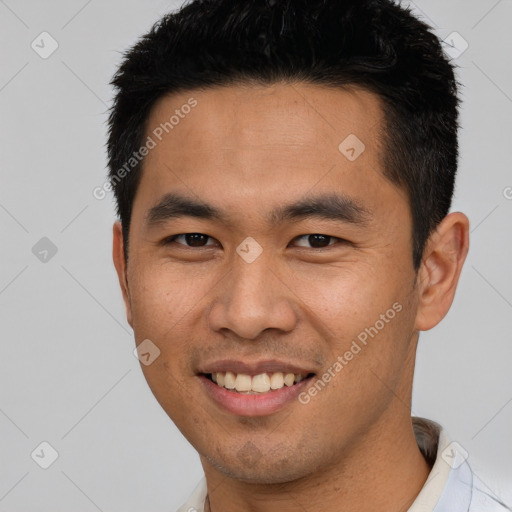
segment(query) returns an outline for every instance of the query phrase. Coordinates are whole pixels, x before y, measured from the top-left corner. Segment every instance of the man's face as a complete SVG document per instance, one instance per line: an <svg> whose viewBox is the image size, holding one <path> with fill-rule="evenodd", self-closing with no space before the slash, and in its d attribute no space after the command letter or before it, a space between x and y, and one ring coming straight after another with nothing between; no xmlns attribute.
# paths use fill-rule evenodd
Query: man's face
<svg viewBox="0 0 512 512"><path fill-rule="evenodd" d="M379 100L373 94L359 90L345 91L300 84L267 87L229 86L162 97L151 112L146 132L157 143L147 156L134 203L130 230L126 296L129 320L134 329L137 344L148 338L160 351L160 356L142 370L157 400L202 457L205 464L242 480L257 482L285 482L325 469L342 458L350 457L368 436L384 435L411 414L408 408L416 342L415 318L418 302L412 258L411 215L406 194L383 177L381 136L384 124ZM185 105L192 96L198 102L159 142L152 132ZM249 394L226 389L211 381L211 374L223 374L216 379L231 387L229 372L241 374L236 385L268 389L269 383L278 389ZM195 215L184 215L176 196L219 210L220 220L207 209L195 208ZM288 387L279 374L301 374L305 379Z"/></svg>

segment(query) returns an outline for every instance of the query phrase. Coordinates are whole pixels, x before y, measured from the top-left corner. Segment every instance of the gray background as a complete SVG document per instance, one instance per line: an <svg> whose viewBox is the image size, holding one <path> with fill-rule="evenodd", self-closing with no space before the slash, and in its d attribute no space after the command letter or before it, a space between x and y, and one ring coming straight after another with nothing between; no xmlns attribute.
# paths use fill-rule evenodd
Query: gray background
<svg viewBox="0 0 512 512"><path fill-rule="evenodd" d="M0 229L2 236L0 264L0 318L3 341L0 364L0 511L32 511L173 511L184 501L202 474L197 454L183 438L151 395L133 352L134 342L125 315L111 256L111 226L115 216L111 197L95 200L91 191L105 182L106 112L113 94L108 83L123 52L163 14L182 3L168 1L0 0L0 180ZM466 212L472 223L472 245L452 310L440 326L421 336L412 413L440 421L451 436L467 450L471 464L488 490L512 505L512 339L510 332L512 325L512 141L511 0L418 0L413 8L444 38L456 30L469 44L468 49L456 59L460 81L465 84L462 94L461 166L453 209ZM60 456L48 469L42 469L30 455L44 440L51 444ZM30 45L46 30L60 45L54 53L44 60ZM38 242L45 236L58 248L54 256L47 241Z"/></svg>

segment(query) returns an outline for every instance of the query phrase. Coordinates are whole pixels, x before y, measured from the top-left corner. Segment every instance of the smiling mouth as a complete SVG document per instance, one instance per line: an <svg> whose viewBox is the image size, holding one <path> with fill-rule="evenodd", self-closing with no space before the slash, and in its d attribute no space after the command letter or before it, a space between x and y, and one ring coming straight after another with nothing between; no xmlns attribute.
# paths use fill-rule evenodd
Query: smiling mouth
<svg viewBox="0 0 512 512"><path fill-rule="evenodd" d="M229 372L216 372L203 375L218 386L236 393L251 395L257 395L279 390L285 387L291 387L305 380L314 376L314 373L304 374L284 373L280 372L266 373L261 373L253 376L241 373L237 373Z"/></svg>

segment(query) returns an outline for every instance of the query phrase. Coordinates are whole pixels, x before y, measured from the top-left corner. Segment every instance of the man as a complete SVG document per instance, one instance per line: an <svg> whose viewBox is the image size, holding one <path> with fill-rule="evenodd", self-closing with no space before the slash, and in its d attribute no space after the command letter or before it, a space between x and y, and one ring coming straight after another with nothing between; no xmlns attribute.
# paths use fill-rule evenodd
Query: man
<svg viewBox="0 0 512 512"><path fill-rule="evenodd" d="M145 377L157 400L199 454L206 475L182 510L215 512L287 510L336 511L500 511L506 508L476 486L464 455L435 422L411 417L412 380L419 332L433 328L449 311L468 248L469 221L463 213L449 213L457 164L457 90L453 70L435 36L407 10L387 0L196 0L163 19L126 54L113 82L117 90L109 121L109 167L120 219L114 226L114 260Z"/></svg>

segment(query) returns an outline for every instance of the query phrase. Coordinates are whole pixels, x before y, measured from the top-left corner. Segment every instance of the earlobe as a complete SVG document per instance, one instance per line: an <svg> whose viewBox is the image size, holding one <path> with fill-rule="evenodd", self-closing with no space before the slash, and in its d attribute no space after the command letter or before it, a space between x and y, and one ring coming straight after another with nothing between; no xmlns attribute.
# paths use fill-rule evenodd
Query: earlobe
<svg viewBox="0 0 512 512"><path fill-rule="evenodd" d="M423 259L418 274L417 284L419 296L419 302L415 327L419 331L429 330L439 323L447 313L453 301L463 265L469 249L469 220L464 214L457 212L446 216L429 239L426 245Z"/></svg>
<svg viewBox="0 0 512 512"><path fill-rule="evenodd" d="M127 265L124 254L124 242L121 222L115 222L113 226L113 261L115 266L125 305L128 324L133 327L132 322L131 302L127 277Z"/></svg>

